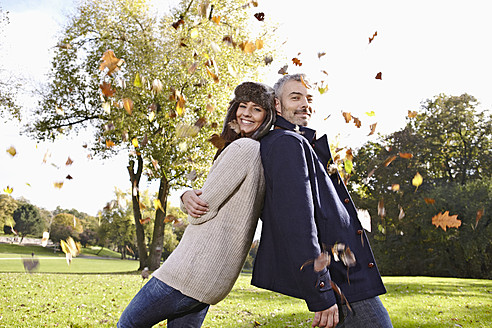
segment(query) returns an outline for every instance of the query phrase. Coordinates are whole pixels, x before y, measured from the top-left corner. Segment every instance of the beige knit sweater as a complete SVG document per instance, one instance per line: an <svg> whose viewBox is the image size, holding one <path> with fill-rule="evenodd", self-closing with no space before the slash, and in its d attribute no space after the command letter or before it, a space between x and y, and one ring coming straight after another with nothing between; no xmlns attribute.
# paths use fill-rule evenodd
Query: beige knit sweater
<svg viewBox="0 0 492 328"><path fill-rule="evenodd" d="M198 219L188 216L189 225L186 229L178 246L158 270L152 275L186 295L207 304L215 304L225 298L232 288L240 272L251 245L259 216L263 205L265 184L260 155L260 143L250 138L241 138L228 145L215 161L202 188L201 198L209 203L209 212Z"/></svg>

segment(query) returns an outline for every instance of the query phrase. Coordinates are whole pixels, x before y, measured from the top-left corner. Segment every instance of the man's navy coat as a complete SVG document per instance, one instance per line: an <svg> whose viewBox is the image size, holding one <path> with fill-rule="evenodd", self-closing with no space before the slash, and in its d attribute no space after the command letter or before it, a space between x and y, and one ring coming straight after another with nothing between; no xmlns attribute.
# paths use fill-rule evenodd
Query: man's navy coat
<svg viewBox="0 0 492 328"><path fill-rule="evenodd" d="M328 175L327 169L331 156L326 135L315 141L315 130L294 125L281 117L277 117L276 128L261 140L261 154L266 182L266 193L264 207L262 214L262 234L254 266L252 285L305 300L310 311L316 312L324 310L335 304L336 298L330 284L330 279L338 285L350 303L376 296L386 292L366 236L357 216L357 212L344 184L338 174ZM355 254L356 265L349 268L347 280L347 269L341 261L332 260L329 268L316 273L312 264L303 266L307 261L316 259L325 246L327 251L336 243L344 243Z"/></svg>

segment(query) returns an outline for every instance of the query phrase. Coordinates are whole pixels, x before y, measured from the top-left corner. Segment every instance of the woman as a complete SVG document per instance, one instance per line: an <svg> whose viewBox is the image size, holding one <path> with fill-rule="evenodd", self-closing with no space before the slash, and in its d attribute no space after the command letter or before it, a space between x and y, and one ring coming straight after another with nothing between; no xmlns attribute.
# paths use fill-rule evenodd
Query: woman
<svg viewBox="0 0 492 328"><path fill-rule="evenodd" d="M207 213L197 217L188 215L189 224L178 246L147 283L137 294L124 311L118 323L118 328L140 327L150 327L167 318L167 327L201 327L209 306L217 303L227 296L236 281L251 245L264 197L264 184L263 169L261 164L259 139L269 131L274 119L274 90L260 83L246 82L236 86L234 99L230 103L221 135L226 142L226 146L217 152L214 163L202 188L200 198L209 205Z"/></svg>

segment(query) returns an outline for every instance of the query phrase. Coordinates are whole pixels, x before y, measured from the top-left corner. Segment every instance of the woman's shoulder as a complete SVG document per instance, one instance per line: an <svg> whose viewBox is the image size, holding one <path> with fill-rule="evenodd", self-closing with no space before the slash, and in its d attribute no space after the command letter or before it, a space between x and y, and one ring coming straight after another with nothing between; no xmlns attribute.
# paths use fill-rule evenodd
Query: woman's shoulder
<svg viewBox="0 0 492 328"><path fill-rule="evenodd" d="M229 146L234 145L236 146L234 147L244 148L259 149L260 146L260 142L251 138L239 138L232 142Z"/></svg>

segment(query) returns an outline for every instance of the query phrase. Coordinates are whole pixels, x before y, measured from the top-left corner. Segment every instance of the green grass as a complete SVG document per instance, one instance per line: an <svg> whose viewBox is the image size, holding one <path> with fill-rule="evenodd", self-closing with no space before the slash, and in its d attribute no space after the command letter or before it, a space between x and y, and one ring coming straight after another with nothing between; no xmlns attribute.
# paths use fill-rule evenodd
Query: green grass
<svg viewBox="0 0 492 328"><path fill-rule="evenodd" d="M88 275L76 274L54 274L0 273L0 327L115 327L120 314L134 295L142 285L142 278L135 274L94 274ZM395 328L433 328L452 327L483 328L492 326L492 281L488 280L421 277L383 277L389 293L380 297L388 310ZM310 327L312 316L303 301L256 288L250 285L250 274L242 274L228 297L217 305L211 307L203 326L212 328L253 327L258 324L264 327ZM164 322L154 327L165 327ZM107 260L98 260L104 262L114 262Z"/></svg>

